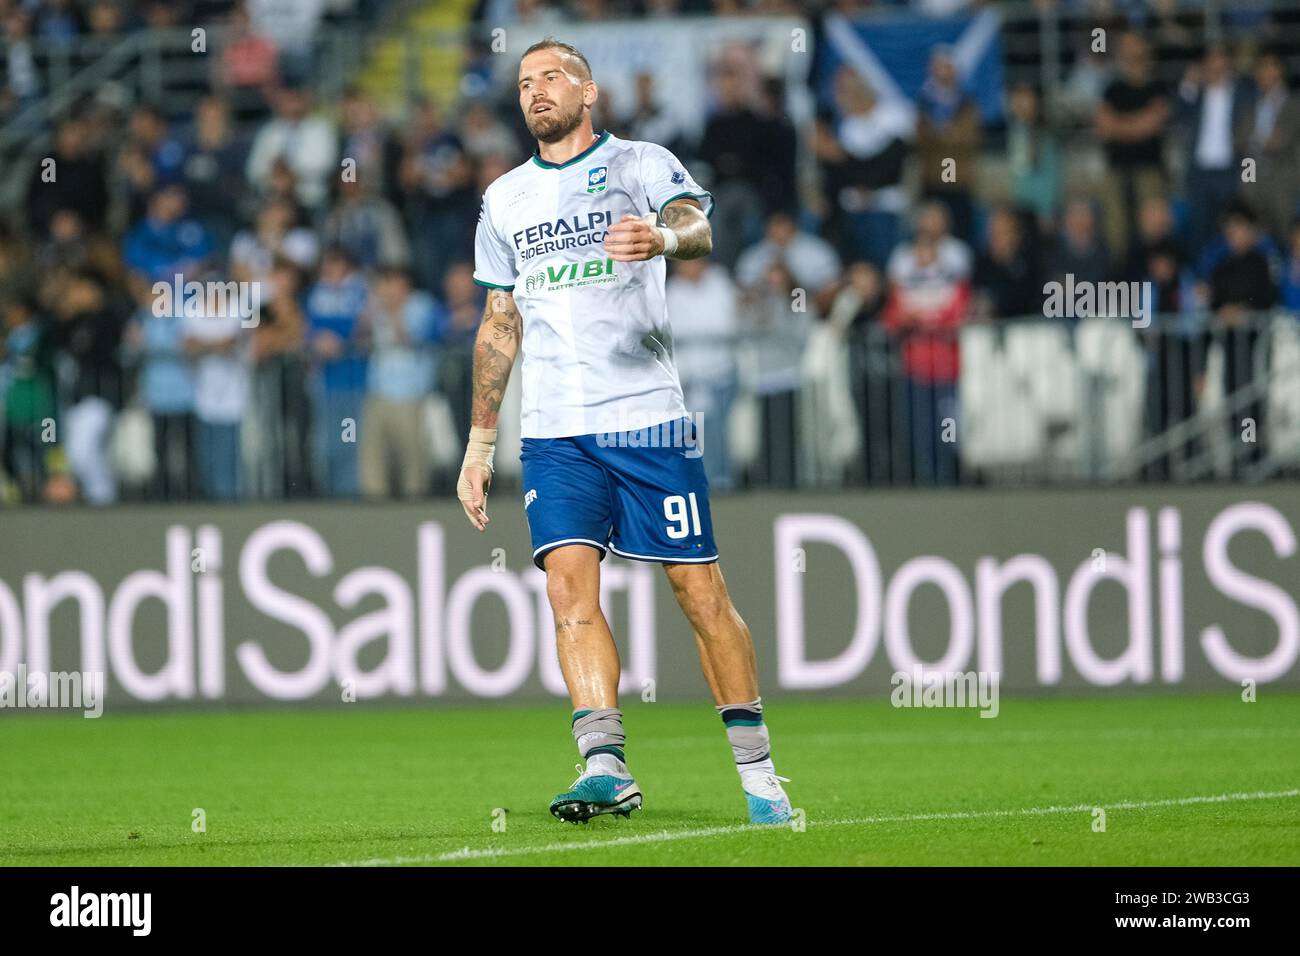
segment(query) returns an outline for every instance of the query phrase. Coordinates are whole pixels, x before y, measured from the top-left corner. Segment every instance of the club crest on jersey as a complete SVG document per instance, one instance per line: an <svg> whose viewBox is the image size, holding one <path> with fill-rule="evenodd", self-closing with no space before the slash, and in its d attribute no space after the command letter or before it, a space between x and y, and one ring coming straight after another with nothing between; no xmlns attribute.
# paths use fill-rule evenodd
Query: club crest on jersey
<svg viewBox="0 0 1300 956"><path fill-rule="evenodd" d="M608 166L599 166L589 170L587 174L587 193L592 194L605 191L607 184L608 170Z"/></svg>
<svg viewBox="0 0 1300 956"><path fill-rule="evenodd" d="M682 185L685 181L685 173L681 170L676 170L671 177L671 182L676 185Z"/></svg>

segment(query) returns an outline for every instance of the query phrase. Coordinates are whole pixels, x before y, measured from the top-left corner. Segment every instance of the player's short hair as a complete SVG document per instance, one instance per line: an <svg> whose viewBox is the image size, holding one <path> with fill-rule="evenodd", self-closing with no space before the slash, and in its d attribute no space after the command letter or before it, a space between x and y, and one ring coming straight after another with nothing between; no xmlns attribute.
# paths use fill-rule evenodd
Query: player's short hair
<svg viewBox="0 0 1300 956"><path fill-rule="evenodd" d="M592 74L590 66L584 54L573 45L563 42L552 36L547 36L525 50L520 60L535 52L550 49L556 49L576 59L581 65L581 71L580 80L592 80Z"/></svg>

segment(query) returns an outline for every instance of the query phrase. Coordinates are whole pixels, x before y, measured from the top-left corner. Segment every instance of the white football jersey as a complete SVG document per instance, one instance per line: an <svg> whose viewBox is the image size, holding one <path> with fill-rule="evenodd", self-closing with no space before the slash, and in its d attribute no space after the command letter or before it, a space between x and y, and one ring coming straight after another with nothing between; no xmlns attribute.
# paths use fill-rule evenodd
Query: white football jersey
<svg viewBox="0 0 1300 956"><path fill-rule="evenodd" d="M673 199L693 197L711 214L712 201L669 150L652 143L623 140L603 131L588 149L563 164L553 164L535 156L494 181L485 192L476 234L474 280L483 286L512 290L522 319L522 438L544 438L596 434L643 428L685 416L686 411L674 362L665 293L666 262L661 255L647 261L615 262L602 248L607 229L628 214L658 213Z"/></svg>

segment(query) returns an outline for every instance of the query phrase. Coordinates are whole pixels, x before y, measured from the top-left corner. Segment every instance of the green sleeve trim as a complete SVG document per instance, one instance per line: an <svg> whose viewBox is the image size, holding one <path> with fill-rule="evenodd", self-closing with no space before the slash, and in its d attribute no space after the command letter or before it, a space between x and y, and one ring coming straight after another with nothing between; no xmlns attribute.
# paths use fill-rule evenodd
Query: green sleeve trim
<svg viewBox="0 0 1300 956"><path fill-rule="evenodd" d="M513 291L515 285L501 285L484 281L476 277L473 277L473 281L477 284L484 287L507 291Z"/></svg>
<svg viewBox="0 0 1300 956"><path fill-rule="evenodd" d="M661 219L663 209L669 204L680 199L686 198L690 198L699 200L702 208L705 204L703 199L708 198L708 208L706 212L706 217L711 218L715 204L710 193L695 193L687 191L673 196L659 206L658 213Z"/></svg>

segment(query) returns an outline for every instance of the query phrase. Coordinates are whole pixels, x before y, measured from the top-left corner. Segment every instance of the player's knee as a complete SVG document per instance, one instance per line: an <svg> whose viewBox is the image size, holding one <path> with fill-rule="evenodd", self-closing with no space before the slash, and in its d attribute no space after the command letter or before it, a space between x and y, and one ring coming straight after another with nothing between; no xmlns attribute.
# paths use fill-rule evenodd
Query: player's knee
<svg viewBox="0 0 1300 956"><path fill-rule="evenodd" d="M585 575L566 568L547 571L547 595L553 611L558 618L589 610L598 603L598 585L594 590Z"/></svg>

